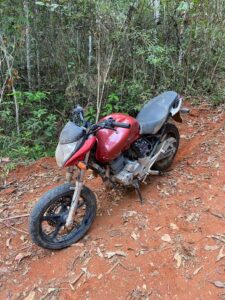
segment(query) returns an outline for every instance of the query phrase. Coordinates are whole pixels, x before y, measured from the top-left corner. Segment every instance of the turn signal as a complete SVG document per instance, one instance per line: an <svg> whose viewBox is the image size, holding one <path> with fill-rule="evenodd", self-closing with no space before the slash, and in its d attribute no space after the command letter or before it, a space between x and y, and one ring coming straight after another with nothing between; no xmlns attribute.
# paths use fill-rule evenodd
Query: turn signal
<svg viewBox="0 0 225 300"><path fill-rule="evenodd" d="M77 165L78 168L82 170L86 170L87 168L86 164L84 162L80 161Z"/></svg>

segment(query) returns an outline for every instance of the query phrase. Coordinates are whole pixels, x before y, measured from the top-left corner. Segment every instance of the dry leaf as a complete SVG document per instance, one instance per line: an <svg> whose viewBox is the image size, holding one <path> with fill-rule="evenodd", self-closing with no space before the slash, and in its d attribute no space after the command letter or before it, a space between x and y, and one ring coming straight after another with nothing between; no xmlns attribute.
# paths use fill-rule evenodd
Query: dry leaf
<svg viewBox="0 0 225 300"><path fill-rule="evenodd" d="M193 272L193 275L195 275L199 273L199 271L205 266L202 266L198 268Z"/></svg>
<svg viewBox="0 0 225 300"><path fill-rule="evenodd" d="M132 217L138 213L135 211L127 211L126 213L125 211L123 215L126 217Z"/></svg>
<svg viewBox="0 0 225 300"><path fill-rule="evenodd" d="M219 168L220 166L219 162L217 162L214 166L215 168Z"/></svg>
<svg viewBox="0 0 225 300"><path fill-rule="evenodd" d="M32 253L31 252L27 252L27 253L22 252L18 254L15 258L16 262L17 260L19 264L24 258L31 256Z"/></svg>
<svg viewBox="0 0 225 300"><path fill-rule="evenodd" d="M84 243L78 242L74 244L73 245L73 246L78 247L84 247Z"/></svg>
<svg viewBox="0 0 225 300"><path fill-rule="evenodd" d="M116 252L109 252L111 251L105 253L105 258L108 258L109 259L116 255Z"/></svg>
<svg viewBox="0 0 225 300"><path fill-rule="evenodd" d="M187 216L186 221L190 223L193 222L197 222L199 219L199 214L197 213L191 213L191 214Z"/></svg>
<svg viewBox="0 0 225 300"><path fill-rule="evenodd" d="M103 254L100 249L98 246L97 249L96 248L98 256L103 258Z"/></svg>
<svg viewBox="0 0 225 300"><path fill-rule="evenodd" d="M23 299L26 300L34 300L35 298L35 291L31 291L27 297Z"/></svg>
<svg viewBox="0 0 225 300"><path fill-rule="evenodd" d="M220 241L224 243L225 243L225 235L221 234L215 234L217 235L206 236Z"/></svg>
<svg viewBox="0 0 225 300"><path fill-rule="evenodd" d="M182 256L178 253L180 252L176 252L174 256L175 261L176 259L177 264L177 268L180 268L182 261Z"/></svg>
<svg viewBox="0 0 225 300"><path fill-rule="evenodd" d="M220 281L212 281L210 282L216 286L216 287L221 288L225 288L225 283Z"/></svg>
<svg viewBox="0 0 225 300"><path fill-rule="evenodd" d="M105 253L105 258L108 258L109 259L116 255L121 256L127 257L126 256L128 255L124 252L122 251L118 251L112 252L110 251Z"/></svg>
<svg viewBox="0 0 225 300"><path fill-rule="evenodd" d="M134 231L133 233L132 231L131 236L134 240L138 240L139 236L139 234L136 234Z"/></svg>
<svg viewBox="0 0 225 300"><path fill-rule="evenodd" d="M224 245L220 250L218 256L217 255L216 262L217 262L223 258L225 257L225 253L223 253L224 247Z"/></svg>
<svg viewBox="0 0 225 300"><path fill-rule="evenodd" d="M213 246L206 245L204 248L204 250L209 251L211 251L219 249L220 246L216 245L211 245Z"/></svg>
<svg viewBox="0 0 225 300"><path fill-rule="evenodd" d="M179 230L178 226L176 224L172 223L170 223L170 228L173 230Z"/></svg>
<svg viewBox="0 0 225 300"><path fill-rule="evenodd" d="M166 241L164 242L172 243L172 240L169 234L164 234L161 238L161 240Z"/></svg>
<svg viewBox="0 0 225 300"><path fill-rule="evenodd" d="M128 254L122 251L116 251L116 255L121 256L122 256L126 257L127 255Z"/></svg>
<svg viewBox="0 0 225 300"><path fill-rule="evenodd" d="M6 242L6 244L7 248L12 249L12 247L10 243L11 243L11 238L8 238Z"/></svg>
<svg viewBox="0 0 225 300"><path fill-rule="evenodd" d="M58 291L58 288L48 288L48 294L52 293L53 292Z"/></svg>
<svg viewBox="0 0 225 300"><path fill-rule="evenodd" d="M24 242L26 241L26 236L25 235L21 235L20 238L21 241Z"/></svg>
<svg viewBox="0 0 225 300"><path fill-rule="evenodd" d="M163 227L161 226L157 226L159 227L155 227L154 230L154 231L158 231Z"/></svg>

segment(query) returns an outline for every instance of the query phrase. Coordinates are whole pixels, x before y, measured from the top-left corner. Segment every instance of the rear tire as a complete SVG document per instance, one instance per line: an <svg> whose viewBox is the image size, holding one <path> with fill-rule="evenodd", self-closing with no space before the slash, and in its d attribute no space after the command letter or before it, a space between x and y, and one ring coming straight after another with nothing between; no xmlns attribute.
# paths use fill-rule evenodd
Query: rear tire
<svg viewBox="0 0 225 300"><path fill-rule="evenodd" d="M178 129L174 124L168 123L167 122L166 127L164 133L166 136L165 140L172 137L174 140L175 141L174 146L176 149L172 156L165 158L156 162L153 167L154 170L163 171L164 171L170 167L178 150L180 137Z"/></svg>
<svg viewBox="0 0 225 300"><path fill-rule="evenodd" d="M74 190L74 185L67 183L52 189L43 195L33 209L29 219L29 229L31 237L34 243L44 248L51 249L61 249L67 247L76 242L84 236L92 224L96 215L96 198L92 191L84 186L81 192L80 198L84 201L78 202L81 204L77 207L81 209L81 216L83 212L84 214L79 225L75 219L73 227L69 232L62 231L64 224L65 224ZM79 211L75 217L79 218ZM51 231L50 229L55 227L55 230ZM47 232L45 231L47 226Z"/></svg>

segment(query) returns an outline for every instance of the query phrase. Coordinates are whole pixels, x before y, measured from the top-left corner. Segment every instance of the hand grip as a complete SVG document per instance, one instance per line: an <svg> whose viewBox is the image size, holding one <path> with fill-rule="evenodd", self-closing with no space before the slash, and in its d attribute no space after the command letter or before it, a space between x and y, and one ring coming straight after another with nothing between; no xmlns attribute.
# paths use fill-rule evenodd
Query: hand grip
<svg viewBox="0 0 225 300"><path fill-rule="evenodd" d="M115 127L128 128L126 129L130 128L130 124L119 122L113 122L113 126Z"/></svg>

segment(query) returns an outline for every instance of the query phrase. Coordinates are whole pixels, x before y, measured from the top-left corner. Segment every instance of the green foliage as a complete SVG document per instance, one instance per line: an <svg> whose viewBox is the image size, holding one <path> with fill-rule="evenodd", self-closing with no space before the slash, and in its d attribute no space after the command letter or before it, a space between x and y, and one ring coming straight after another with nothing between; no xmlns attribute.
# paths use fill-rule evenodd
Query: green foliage
<svg viewBox="0 0 225 300"><path fill-rule="evenodd" d="M224 12L225 0L217 1L207 1L193 0L189 1L161 0L158 12L152 1L102 0L87 0L27 1L29 13L27 21L24 5L25 1L14 0L10 1L2 0L0 4L0 33L3 37L4 45L0 44L0 49L6 47L13 65L12 74L19 110L20 135L16 134L15 115L15 105L11 86L8 82L9 76L9 69L2 50L0 50L0 93L4 86L3 97L0 106L0 155L7 154L14 158L34 158L48 154L54 147L57 140L57 134L73 106L78 103L87 108L86 118L94 123L96 116L96 102L98 91L102 98L101 116L120 111L134 115L140 110L141 106L153 96L165 90L175 90L183 95L193 96L200 99L206 96L214 106L223 103L225 98L224 83L225 55L225 41ZM31 62L31 88L29 88L27 66L28 57ZM27 31L30 39L30 47L25 43ZM111 64L109 59L113 52Z"/></svg>
<svg viewBox="0 0 225 300"><path fill-rule="evenodd" d="M17 164L13 162L9 162L5 164L1 167L0 179L4 181L5 181L5 180L7 177L10 171L13 171L11 170L15 169L16 165Z"/></svg>
<svg viewBox="0 0 225 300"><path fill-rule="evenodd" d="M107 101L102 110L102 116L104 116L108 115L112 113L121 112L122 110L122 108L119 102L119 97L116 93L112 93L108 95L108 97Z"/></svg>
<svg viewBox="0 0 225 300"><path fill-rule="evenodd" d="M213 106L216 106L222 103L224 103L225 95L225 87L218 89L217 93L214 93L211 98L211 103L212 101Z"/></svg>
<svg viewBox="0 0 225 300"><path fill-rule="evenodd" d="M33 159L50 154L54 148L56 142L55 138L56 134L56 114L50 113L48 108L44 103L47 99L47 94L39 91L37 92L17 92L16 94L21 113L20 123L21 125L21 131L19 136L16 134L14 116L14 112L11 107L13 107L13 103L11 100L12 94L8 94L8 101L3 103L0 109L0 126L1 130L0 135L0 156L9 156L13 159Z"/></svg>
<svg viewBox="0 0 225 300"><path fill-rule="evenodd" d="M96 115L96 110L94 106L89 106L85 111L85 118L86 120L91 122L94 123Z"/></svg>

